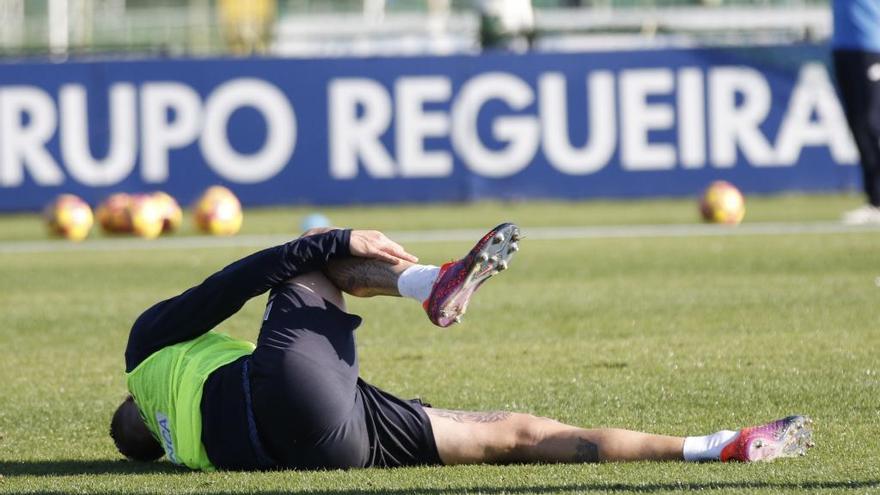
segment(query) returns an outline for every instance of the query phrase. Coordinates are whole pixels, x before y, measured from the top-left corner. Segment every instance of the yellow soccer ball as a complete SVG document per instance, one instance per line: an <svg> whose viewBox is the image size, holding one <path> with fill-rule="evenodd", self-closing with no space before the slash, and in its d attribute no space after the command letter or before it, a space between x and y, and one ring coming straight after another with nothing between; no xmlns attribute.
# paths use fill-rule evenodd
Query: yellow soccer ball
<svg viewBox="0 0 880 495"><path fill-rule="evenodd" d="M131 200L131 196L125 193L116 193L111 195L101 202L96 211L96 217L104 232L109 233L130 233L132 229L129 211Z"/></svg>
<svg viewBox="0 0 880 495"><path fill-rule="evenodd" d="M182 211L177 201L170 195L162 191L156 191L151 194L154 200L160 205L163 221L162 233L171 232L178 230L182 223L183 216Z"/></svg>
<svg viewBox="0 0 880 495"><path fill-rule="evenodd" d="M61 194L44 208L44 217L50 233L74 241L81 241L87 237L94 222L92 210L87 203L77 196L70 194Z"/></svg>
<svg viewBox="0 0 880 495"><path fill-rule="evenodd" d="M199 230L207 234L228 236L236 234L240 230L243 219L243 215L240 202L230 190L222 186L212 186L207 189L197 201L194 208L195 222Z"/></svg>
<svg viewBox="0 0 880 495"><path fill-rule="evenodd" d="M131 195L131 200L128 211L131 224L131 231L136 235L149 239L153 239L157 237L161 234L164 224L163 209L161 203L148 194Z"/></svg>
<svg viewBox="0 0 880 495"><path fill-rule="evenodd" d="M745 207L744 198L740 191L731 183L724 181L716 181L711 183L704 192L700 202L700 211L703 218L706 222L734 225L740 224L745 214Z"/></svg>

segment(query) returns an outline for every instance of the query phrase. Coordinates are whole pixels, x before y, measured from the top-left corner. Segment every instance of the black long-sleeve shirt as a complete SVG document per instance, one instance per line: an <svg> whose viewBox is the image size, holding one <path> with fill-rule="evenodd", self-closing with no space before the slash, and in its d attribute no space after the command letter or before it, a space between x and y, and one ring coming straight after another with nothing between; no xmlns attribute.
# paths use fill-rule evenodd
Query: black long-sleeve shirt
<svg viewBox="0 0 880 495"><path fill-rule="evenodd" d="M351 230L334 230L326 233L300 238L284 244L257 252L231 264L179 295L158 303L144 312L134 323L125 353L126 371L130 372L153 353L167 346L195 338L209 331L238 311L247 301L296 276L321 269L331 260L350 256L349 245ZM266 467L259 463L250 441L242 369L246 356L215 370L205 383L201 404L202 418L202 439L211 462L217 467L252 468Z"/></svg>

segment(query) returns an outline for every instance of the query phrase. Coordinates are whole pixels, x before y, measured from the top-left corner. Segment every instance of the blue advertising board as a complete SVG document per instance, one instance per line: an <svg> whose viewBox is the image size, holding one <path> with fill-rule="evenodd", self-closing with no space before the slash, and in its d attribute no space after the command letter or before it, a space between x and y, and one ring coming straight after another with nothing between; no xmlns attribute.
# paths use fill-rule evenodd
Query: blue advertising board
<svg viewBox="0 0 880 495"><path fill-rule="evenodd" d="M94 204L113 192L165 190L186 204L212 183L229 186L246 205L450 201L490 198L592 198L694 195L713 179L729 179L747 193L841 190L857 180L857 154L826 66L827 49L812 45L751 48L650 50L620 52L395 58L153 60L50 63L28 62L0 64L0 211L37 209L60 192L74 193Z"/></svg>

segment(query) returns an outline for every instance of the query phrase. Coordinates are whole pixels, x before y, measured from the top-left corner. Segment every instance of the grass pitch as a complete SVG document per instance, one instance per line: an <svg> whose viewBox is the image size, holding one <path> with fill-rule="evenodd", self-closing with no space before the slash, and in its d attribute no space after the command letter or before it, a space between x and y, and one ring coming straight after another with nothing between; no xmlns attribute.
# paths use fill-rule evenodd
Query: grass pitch
<svg viewBox="0 0 880 495"><path fill-rule="evenodd" d="M617 426L670 434L697 434L771 420L792 413L810 414L816 421L815 447L807 457L753 465L662 463L440 467L317 472L191 473L166 463L140 464L121 461L107 434L110 415L124 393L122 353L130 322L149 304L178 293L251 249L234 247L22 253L0 253L0 493L315 493L319 494L590 493L669 493L706 488L714 493L880 493L880 315L878 311L880 230L837 234L565 240L525 240L511 268L477 295L463 324L443 331L431 326L414 303L393 299L351 300L349 309L366 317L358 332L362 373L367 380L404 397L419 396L440 407L482 410L511 408L586 426ZM648 224L695 222L692 201L550 203L323 210L338 224L394 230L491 226L506 218L519 222L527 236L529 226ZM831 220L859 201L851 196L751 198L746 222ZM248 211L244 233L293 233L303 209ZM44 238L37 215L0 217L0 242ZM265 299L261 296L220 327L235 336L255 339ZM437 242L409 246L426 262L441 262L464 253L468 242Z"/></svg>

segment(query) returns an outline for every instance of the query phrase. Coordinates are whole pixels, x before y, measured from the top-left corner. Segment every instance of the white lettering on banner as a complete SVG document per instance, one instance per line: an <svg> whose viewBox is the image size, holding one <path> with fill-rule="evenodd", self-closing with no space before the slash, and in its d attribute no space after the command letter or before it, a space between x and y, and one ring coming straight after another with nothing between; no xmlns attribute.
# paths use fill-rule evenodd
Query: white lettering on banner
<svg viewBox="0 0 880 495"><path fill-rule="evenodd" d="M720 168L730 168L736 163L738 148L753 166L776 165L791 165L774 163L775 154L770 144L760 129L770 110L772 101L769 85L761 73L754 69L746 67L721 67L709 69L710 136L712 164ZM742 103L737 105L737 95L741 95Z"/></svg>
<svg viewBox="0 0 880 495"><path fill-rule="evenodd" d="M132 84L113 84L110 90L108 148L106 157L102 160L95 159L91 153L89 139L89 125L86 101L86 90L82 85L70 84L62 86L59 93L60 123L60 144L62 160L71 176L80 183L91 186L106 186L115 184L127 177L134 169L136 157L136 93Z"/></svg>
<svg viewBox="0 0 880 495"><path fill-rule="evenodd" d="M479 174L489 177L505 177L517 173L529 164L537 151L539 140L539 127L534 116L497 116L491 126L493 138L507 144L503 149L493 150L486 148L479 138L477 127L477 118L484 104L490 100L497 99L503 101L513 110L521 110L534 102L534 94L530 86L519 78L508 73L492 72L479 75L465 82L453 106L453 123L452 138L453 146L467 167Z"/></svg>
<svg viewBox="0 0 880 495"><path fill-rule="evenodd" d="M369 175L375 178L390 178L395 176L395 165L380 139L391 123L391 103L389 95L382 85L370 79L360 78L334 79L329 83L328 96L329 127L328 131L330 171L332 177L338 179L349 179L357 177L359 159ZM359 107L361 111L360 118L358 114Z"/></svg>
<svg viewBox="0 0 880 495"><path fill-rule="evenodd" d="M64 181L64 175L59 166L45 148L46 143L51 139L57 124L57 113L51 97L43 90L29 86L7 86L0 88L0 186L13 187L21 185L24 180L24 172L26 168L37 184L45 186L61 185ZM28 122L23 122L26 115Z"/></svg>
<svg viewBox="0 0 880 495"><path fill-rule="evenodd" d="M201 127L201 104L199 96L191 87L182 83L170 82L152 82L143 84L141 91L141 111L142 115L141 130L142 141L141 158L141 175L146 182L155 183L165 182L168 177L168 154L171 149L182 148L192 143L197 136ZM173 120L166 119L170 110Z"/></svg>
<svg viewBox="0 0 880 495"><path fill-rule="evenodd" d="M804 146L828 146L833 159L840 163L854 163L859 159L842 110L836 99L836 94L824 66L820 64L811 63L803 66L800 71L798 82L789 101L789 105L779 131L776 146L776 163L793 163L797 160ZM816 117L815 122L810 118L815 112Z"/></svg>
<svg viewBox="0 0 880 495"><path fill-rule="evenodd" d="M679 117L678 128L678 141L679 161L684 169L702 168L705 164L706 159L705 148L706 144L705 135L705 118L704 89L703 91L704 80L702 70L694 68L686 68L680 70L678 74L677 109Z"/></svg>
<svg viewBox="0 0 880 495"><path fill-rule="evenodd" d="M373 178L414 177L441 177L451 175L453 156L442 150L425 151L425 138L443 138L449 133L455 155L473 172L488 177L508 177L521 171L535 159L540 146L550 166L568 175L592 174L607 166L618 147L616 131L620 126L619 149L622 169L636 171L704 168L708 164L719 169L735 166L740 153L752 167L793 166L804 146L827 146L837 163L854 163L857 155L840 106L823 66L809 63L802 70L791 97L774 146L762 129L773 103L769 84L763 75L751 67L727 66L710 68L706 77L702 68L684 67L675 72L664 68L622 70L619 76L620 100L615 100L615 77L610 71L593 71L586 76L587 132L583 146L574 147L570 130L567 80L561 72L546 72L537 79L537 115L494 115L488 125L494 139L502 143L501 149L488 148L479 135L477 120L487 101L499 100L518 113L535 101L534 88L516 75L498 72L479 74L464 82L456 95L450 95L451 82L444 76L402 76L395 81L395 102L383 84L364 78L331 80L328 94L331 176L338 179L357 178L359 166ZM676 132L675 142L659 142L650 135L657 131ZM445 103L452 98L448 115L442 110L425 111L424 103ZM394 124L395 151L390 151L381 140ZM652 101L656 97L674 97L674 102Z"/></svg>
<svg viewBox="0 0 880 495"><path fill-rule="evenodd" d="M277 87L261 79L239 78L224 83L209 95L204 107L197 92L188 85L177 82L145 82L140 89L140 130L141 176L146 183L163 183L169 178L169 152L192 145L198 137L205 162L223 178L240 183L255 183L269 179L282 170L291 158L296 140L296 121L292 105ZM133 171L138 150L137 127L137 96L135 86L127 82L110 85L108 150L103 160L92 156L86 90L81 84L65 84L59 89L57 109L50 95L41 89L28 86L0 86L0 187L16 187L24 182L25 169L39 186L54 186L65 182L64 173L45 147L58 129L61 160L73 180L88 186L111 186L123 180ZM230 144L227 128L231 115L240 107L253 107L266 121L266 138L262 147L254 153L244 154L237 152ZM57 121L59 112L61 116L60 128Z"/></svg>
<svg viewBox="0 0 880 495"><path fill-rule="evenodd" d="M397 125L395 144L400 172L402 177L445 177L452 173L453 163L451 154L447 151L436 150L426 151L424 147L425 138L438 138L448 136L450 125L449 117L446 113L438 111L425 111L424 104L429 102L440 103L448 101L451 96L451 83L447 77L412 77L398 79L395 85L396 122L406 122L408 125Z"/></svg>
<svg viewBox="0 0 880 495"><path fill-rule="evenodd" d="M566 175L589 175L604 169L618 153L623 171L729 168L743 160L751 167L788 167L796 164L805 147L826 147L837 164L855 164L857 153L826 68L820 64L803 65L788 100L776 103L782 116L778 130L766 128L774 97L765 76L753 68L742 66L625 69L617 74L600 69L569 80L561 71L537 74L533 82L506 72L485 72L455 83L446 75L399 76L390 85L365 77L330 79L327 89L329 175L335 179L354 179L360 172L371 178L438 178L451 176L456 160L475 174L493 178L510 177L545 157L548 166ZM131 176L140 156L140 177L148 184L168 181L172 152L197 144L208 168L233 183L258 183L270 179L289 165L297 140L297 118L288 96L275 85L258 78L234 78L220 84L204 98L188 84L171 81L111 84L107 90L108 125L98 125L88 115L90 96L82 84L63 84L55 96L40 88L26 85L0 86L0 188L18 188L28 177L38 187L63 185L67 174L79 185L109 187ZM241 153L231 145L228 127L237 109L253 108L265 122L266 138L257 151ZM90 137L106 133L107 151L96 158ZM569 85L584 96L586 108L569 108ZM57 157L47 148L57 138ZM433 147L431 142L446 141L447 145Z"/></svg>
<svg viewBox="0 0 880 495"><path fill-rule="evenodd" d="M588 129L589 135L584 146L580 148L573 147L569 139L568 105L566 98L566 80L561 73L551 72L541 76L538 83L543 141L543 150L550 164L559 171L572 175L581 175L593 173L606 166L615 149L616 132L614 86L614 77L609 71L594 71L587 80L588 104L587 113L589 120Z"/></svg>
<svg viewBox="0 0 880 495"><path fill-rule="evenodd" d="M225 83L216 88L205 103L204 126L200 140L200 148L207 164L223 178L237 183L257 183L272 177L282 170L291 157L296 141L296 122L292 108L284 94L272 84L258 79L237 79ZM228 141L227 128L230 117L235 110L245 106L254 107L266 120L266 138L263 146L259 151L246 155L237 152Z"/></svg>
<svg viewBox="0 0 880 495"><path fill-rule="evenodd" d="M669 95L675 87L672 71L668 69L638 69L622 71L620 75L621 113L624 118L621 119L621 166L627 170L666 170L674 168L676 159L674 147L668 143L649 143L649 131L670 130L674 124L675 118L671 105L660 103L649 104L648 95Z"/></svg>

